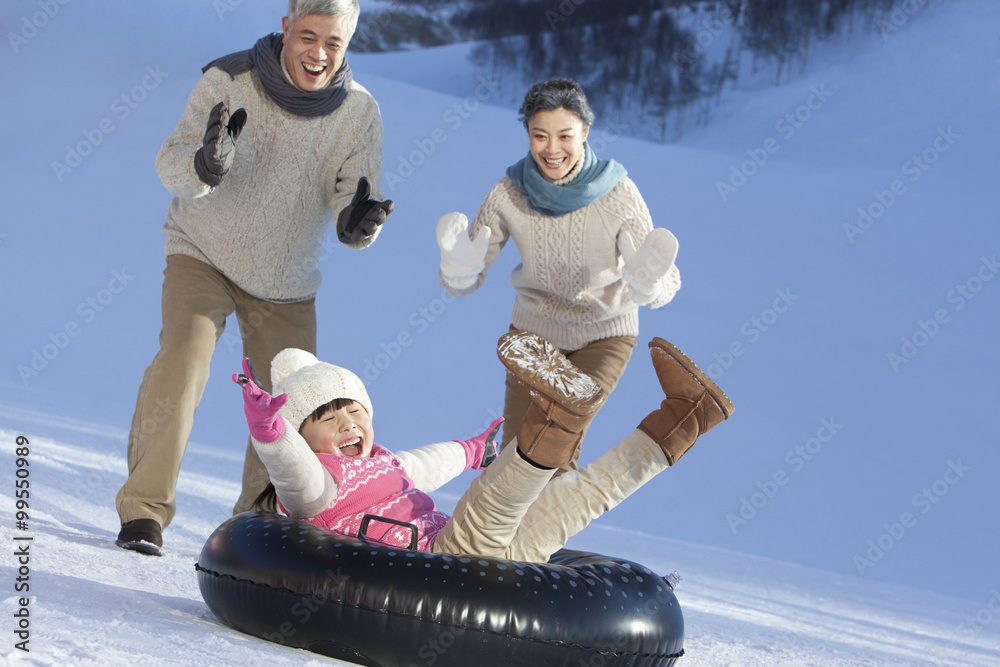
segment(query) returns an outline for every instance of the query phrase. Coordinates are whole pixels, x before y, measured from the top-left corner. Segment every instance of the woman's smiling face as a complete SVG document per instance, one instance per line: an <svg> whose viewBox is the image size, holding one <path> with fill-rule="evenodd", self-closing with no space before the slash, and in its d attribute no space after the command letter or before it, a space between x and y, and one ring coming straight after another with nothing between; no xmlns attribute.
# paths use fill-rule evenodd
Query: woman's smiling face
<svg viewBox="0 0 1000 667"><path fill-rule="evenodd" d="M313 452L356 458L365 458L371 455L373 443L373 431L371 417L360 403L353 401L347 405L338 409L329 410L318 419L308 418L302 425L299 431Z"/></svg>
<svg viewBox="0 0 1000 667"><path fill-rule="evenodd" d="M543 110L537 112L528 120L529 150L541 174L549 181L558 181L570 173L579 160L584 158L584 144L590 129L574 112L564 108L558 108L553 110Z"/></svg>

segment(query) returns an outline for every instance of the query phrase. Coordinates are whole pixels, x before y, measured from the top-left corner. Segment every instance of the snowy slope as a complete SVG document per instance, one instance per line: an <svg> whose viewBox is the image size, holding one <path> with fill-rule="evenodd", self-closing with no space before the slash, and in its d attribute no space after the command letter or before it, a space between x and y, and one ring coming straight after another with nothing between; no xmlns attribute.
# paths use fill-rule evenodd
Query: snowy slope
<svg viewBox="0 0 1000 667"><path fill-rule="evenodd" d="M207 535L226 518L237 483L221 481L207 471L234 463L232 458L199 448L189 453L199 472L183 476L177 498L189 510L172 524L167 554L161 559L143 558L112 546L115 512L107 501L124 479L125 464L114 450L126 433L93 423L64 419L48 424L60 438L29 438L34 503L29 531L0 527L0 540L13 545L13 537L30 535L30 654L14 649L13 642L0 648L0 660L14 664L65 665L171 664L345 664L247 637L220 624L202 602L193 567ZM966 621L958 611L968 603L910 588L874 583L633 530L600 526L585 531L575 546L597 552L625 554L664 574L677 570L683 578L676 591L686 617L685 665L873 665L903 667L926 665L991 665L1000 657L1000 635L994 625ZM39 415L0 413L0 419L30 421ZM5 596L4 604L11 614L21 607L15 596ZM14 469L15 459L6 449L2 455L4 470ZM13 443L19 432L0 428L0 438ZM438 499L449 510L457 498L444 494ZM13 567L4 564L5 580L14 582ZM990 613L986 605L967 609L973 614Z"/></svg>
<svg viewBox="0 0 1000 667"><path fill-rule="evenodd" d="M591 135L602 155L625 163L658 222L678 235L684 287L671 305L642 313L642 339L658 334L676 343L710 372L738 406L734 419L713 432L678 465L576 539L572 546L616 553L681 576L690 664L933 664L990 664L1000 659L1000 574L995 514L997 330L997 129L1000 8L987 0L920 4L893 33L818 47L808 70L783 86L732 91L714 112L715 123L667 146L623 137L608 118ZM115 549L114 495L125 477L124 443L139 380L155 350L163 260L160 227L169 198L151 168L155 152L178 118L202 64L277 27L282 7L185 1L167 16L133 3L44 3L16 0L0 7L4 35L0 250L5 318L0 368L0 438L4 442L1 539L12 545L14 441L22 433L32 442L32 654L1 646L0 656L46 664L120 664L137 659L186 664L303 660L302 656L219 627L200 599L192 567L205 537L227 516L237 493L245 436L238 396L228 379L240 360L234 321L221 342L181 475L177 518L166 533L167 557L153 562ZM398 207L378 244L358 254L334 246L322 265L327 281L319 296L320 356L361 373L380 412L378 441L397 448L473 433L502 409L502 373L493 348L509 320L514 249L505 251L482 291L458 301L445 297L437 284L433 221L450 209L471 213L506 167L526 151L515 105L494 87L504 73L473 71L462 45L397 54L352 56L355 76L377 96L386 125L386 191ZM629 370L589 433L584 460L615 442L656 403L656 385L641 341ZM362 280L372 296L371 309L345 309L337 287ZM15 563L3 548L4 614L14 613ZM439 494L443 507L453 504L469 479L464 476Z"/></svg>

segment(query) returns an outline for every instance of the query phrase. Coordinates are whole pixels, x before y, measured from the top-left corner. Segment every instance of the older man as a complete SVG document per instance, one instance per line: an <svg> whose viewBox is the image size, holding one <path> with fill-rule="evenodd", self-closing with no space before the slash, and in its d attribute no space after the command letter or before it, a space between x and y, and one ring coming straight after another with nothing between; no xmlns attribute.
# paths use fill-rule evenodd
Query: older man
<svg viewBox="0 0 1000 667"><path fill-rule="evenodd" d="M261 385L270 391L269 362L280 349L295 347L316 352L315 296L322 280L317 266L324 235L334 220L339 241L356 250L373 244L393 206L391 201L380 201L383 132L378 104L354 79L344 55L357 24L359 9L356 0L291 0L281 31L264 37L251 48L210 62L191 94L182 118L157 155L156 170L173 198L167 213L160 349L142 379L128 442L129 477L115 499L122 526L116 544L124 548L159 556L163 531L174 517L176 481L196 410L208 378L211 358L229 314L236 312L244 353L259 371ZM268 483L266 470L248 444L241 494L234 511L247 510Z"/></svg>

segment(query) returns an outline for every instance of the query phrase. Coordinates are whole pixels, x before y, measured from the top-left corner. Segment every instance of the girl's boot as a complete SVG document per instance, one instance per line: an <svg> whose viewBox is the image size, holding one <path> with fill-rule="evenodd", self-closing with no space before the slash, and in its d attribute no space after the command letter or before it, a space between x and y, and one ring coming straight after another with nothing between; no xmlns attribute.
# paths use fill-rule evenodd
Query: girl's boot
<svg viewBox="0 0 1000 667"><path fill-rule="evenodd" d="M675 464L695 443L699 437L730 416L734 410L733 404L717 385L702 372L685 354L668 342L660 338L654 338L649 344L653 363L658 379L666 397L659 408L644 418L638 427L660 446L670 465Z"/></svg>
<svg viewBox="0 0 1000 667"><path fill-rule="evenodd" d="M569 463L579 448L586 428L607 396L591 377L578 369L556 348L540 336L525 332L511 332L501 337L498 343L498 356L516 381L524 387L531 397L531 403L517 432L517 448L529 461L542 468L559 468Z"/></svg>

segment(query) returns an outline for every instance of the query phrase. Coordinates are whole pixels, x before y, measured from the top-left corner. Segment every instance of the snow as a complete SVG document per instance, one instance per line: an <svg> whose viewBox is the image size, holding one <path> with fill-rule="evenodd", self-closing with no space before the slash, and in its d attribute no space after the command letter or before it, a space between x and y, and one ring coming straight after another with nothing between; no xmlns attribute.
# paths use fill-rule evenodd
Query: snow
<svg viewBox="0 0 1000 667"><path fill-rule="evenodd" d="M713 123L666 145L624 135L611 117L590 134L599 155L621 160L643 194L656 221L677 235L683 287L670 305L642 313L640 343L624 378L588 432L584 462L615 443L660 401L644 342L655 335L669 339L713 376L737 411L667 472L574 539L570 546L621 556L682 577L677 593L687 622L685 665L988 665L1000 663L1000 536L996 514L998 325L997 222L1000 5L989 0L900 2L893 29L817 45L806 70L786 74L782 84L730 90L712 113ZM278 28L281 9L231 0L174 3L172 13L142 4L13 0L0 6L4 37L0 249L4 314L0 393L3 619L0 661L18 664L332 664L327 660L247 637L219 624L200 599L194 569L202 544L236 501L246 439L239 396L228 377L239 369L239 338L232 321L218 348L179 480L177 517L165 533L165 557L147 558L115 548L114 496L126 476L125 441L141 373L157 349L163 237L159 230L169 199L153 169L153 156L178 119L203 64ZM436 220L448 210L472 214L505 168L526 153L516 102L493 85L502 74L476 71L467 62L468 45L350 57L355 75L380 101L386 129L385 191L398 205L378 243L359 253L330 244L321 265L326 281L318 299L320 357L361 374L378 409L377 440L395 449L481 432L503 409L503 369L496 358L496 339L508 329L516 251L508 247L477 294L452 300L437 285ZM29 530L14 527L17 436L28 439ZM18 592L17 537L30 536L29 591ZM28 593L30 654L15 648L20 597ZM470 478L466 475L435 494L443 509L451 509Z"/></svg>

